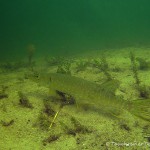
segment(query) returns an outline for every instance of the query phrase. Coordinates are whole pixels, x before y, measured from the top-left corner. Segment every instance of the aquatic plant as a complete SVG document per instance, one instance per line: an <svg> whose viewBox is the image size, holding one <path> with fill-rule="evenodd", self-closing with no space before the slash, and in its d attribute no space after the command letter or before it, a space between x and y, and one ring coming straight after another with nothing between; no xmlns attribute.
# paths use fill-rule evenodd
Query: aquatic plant
<svg viewBox="0 0 150 150"><path fill-rule="evenodd" d="M131 131L131 129L127 123L123 120L120 120L118 123L118 124L120 128L129 132Z"/></svg>
<svg viewBox="0 0 150 150"><path fill-rule="evenodd" d="M130 52L130 57L131 65L131 69L133 73L133 76L135 80L136 85L139 87L140 85L140 81L139 77L137 64L136 61L135 54L132 52Z"/></svg>
<svg viewBox="0 0 150 150"><path fill-rule="evenodd" d="M81 60L78 62L76 62L76 71L77 73L81 71L85 71L87 67L91 65L92 64L88 61Z"/></svg>
<svg viewBox="0 0 150 150"><path fill-rule="evenodd" d="M100 60L95 60L97 59L93 60L92 66L97 68L102 72L103 72L107 79L108 80L112 80L112 77L110 73L109 72L109 66L105 56L103 55L102 55Z"/></svg>
<svg viewBox="0 0 150 150"><path fill-rule="evenodd" d="M38 118L38 122L41 129L43 130L47 130L51 128L55 123L55 121L57 117L63 106L60 104L59 110L57 112L52 108L51 103L49 100L45 100L43 101L44 103L44 108L42 112L40 114Z"/></svg>
<svg viewBox="0 0 150 150"><path fill-rule="evenodd" d="M65 59L64 57L49 57L51 58L47 58L45 59L48 66L57 66L63 63L64 63Z"/></svg>
<svg viewBox="0 0 150 150"><path fill-rule="evenodd" d="M33 68L35 65L35 61L33 61L33 59L35 52L36 48L34 44L30 44L27 46L28 60L28 64L29 70L30 68L33 72L34 68Z"/></svg>
<svg viewBox="0 0 150 150"><path fill-rule="evenodd" d="M146 126L145 124L143 128L144 138L147 138L147 141L150 142L150 124L146 124Z"/></svg>
<svg viewBox="0 0 150 150"><path fill-rule="evenodd" d="M3 62L5 63L1 63L0 66L4 71L10 71L14 70L13 64L9 62Z"/></svg>
<svg viewBox="0 0 150 150"><path fill-rule="evenodd" d="M14 120L12 119L9 121L4 121L2 119L0 123L3 124L1 125L7 127L13 125L14 124Z"/></svg>
<svg viewBox="0 0 150 150"><path fill-rule="evenodd" d="M66 93L62 92L58 90L56 90L56 93L59 95L60 99L60 104L62 107L66 105L71 105L75 104L75 100L74 97Z"/></svg>
<svg viewBox="0 0 150 150"><path fill-rule="evenodd" d="M91 132L88 128L82 125L75 117L71 117L71 121L74 127L74 132L77 133L84 133L82 134L87 133Z"/></svg>
<svg viewBox="0 0 150 150"><path fill-rule="evenodd" d="M28 98L27 97L23 92L19 91L18 93L19 99L19 105L23 107L29 108L33 108L32 104L30 103Z"/></svg>
<svg viewBox="0 0 150 150"><path fill-rule="evenodd" d="M24 78L27 79L31 79L38 78L39 74L37 71L31 70L29 71L24 73Z"/></svg>
<svg viewBox="0 0 150 150"><path fill-rule="evenodd" d="M55 113L55 111L53 109L49 100L43 100L44 106L43 113L47 114L49 116L54 117Z"/></svg>
<svg viewBox="0 0 150 150"><path fill-rule="evenodd" d="M74 98L70 95L60 91L56 90L56 92L60 97L60 102L59 106L60 104L58 111L56 112L50 125L49 128L51 128L55 121L58 115L65 105L70 105L75 104L75 102Z"/></svg>
<svg viewBox="0 0 150 150"><path fill-rule="evenodd" d="M0 99L7 98L8 98L8 94L6 93L6 89L9 87L2 85L0 91Z"/></svg>
<svg viewBox="0 0 150 150"><path fill-rule="evenodd" d="M28 56L28 60L29 66L32 66L33 61L33 57L36 49L34 44L29 44L27 47Z"/></svg>
<svg viewBox="0 0 150 150"><path fill-rule="evenodd" d="M80 121L79 121L74 117L72 115L70 119L71 123L69 127L69 125L64 123L65 122L60 122L61 126L66 134L69 135L76 136L78 134L83 134L90 133L93 131L91 129L81 124Z"/></svg>
<svg viewBox="0 0 150 150"><path fill-rule="evenodd" d="M49 116L45 113L41 112L38 117L38 119L36 123L36 126L37 124L40 128L40 129L44 130L48 130L51 123L51 119L50 116Z"/></svg>
<svg viewBox="0 0 150 150"><path fill-rule="evenodd" d="M123 70L118 66L114 66L111 70L114 72L119 72Z"/></svg>
<svg viewBox="0 0 150 150"><path fill-rule="evenodd" d="M71 75L71 69L70 71L71 65L71 63L69 61L65 61L65 62L59 65L58 64L57 71L55 72L63 74L67 74Z"/></svg>
<svg viewBox="0 0 150 150"><path fill-rule="evenodd" d="M109 72L108 73L109 67L109 66L105 56L103 55L101 58L101 67L100 68L101 70L107 78L107 80L112 80L112 78Z"/></svg>
<svg viewBox="0 0 150 150"><path fill-rule="evenodd" d="M139 69L142 70L146 70L150 68L150 61L147 61L143 58L137 57L136 60L139 64Z"/></svg>
<svg viewBox="0 0 150 150"><path fill-rule="evenodd" d="M59 139L60 135L50 135L50 136L46 138L42 141L43 145L43 146L47 146L46 145Z"/></svg>
<svg viewBox="0 0 150 150"><path fill-rule="evenodd" d="M150 88L144 85L139 85L141 86L137 87L138 92L139 90L139 96L142 98L149 98L150 96Z"/></svg>
<svg viewBox="0 0 150 150"><path fill-rule="evenodd" d="M22 68L24 68L28 67L28 63L22 61L19 61L15 62L4 62L0 64L0 69L1 67L3 72L16 71Z"/></svg>
<svg viewBox="0 0 150 150"><path fill-rule="evenodd" d="M60 121L60 124L65 133L69 135L76 136L76 133L74 129L70 127L66 124L64 122Z"/></svg>
<svg viewBox="0 0 150 150"><path fill-rule="evenodd" d="M133 77L135 81L135 86L139 93L139 96L143 98L148 98L149 96L149 91L147 91L147 89L145 85L141 85L141 80L140 82L139 76L137 64L135 54L132 52L130 52L130 57L131 65L131 69L133 73Z"/></svg>

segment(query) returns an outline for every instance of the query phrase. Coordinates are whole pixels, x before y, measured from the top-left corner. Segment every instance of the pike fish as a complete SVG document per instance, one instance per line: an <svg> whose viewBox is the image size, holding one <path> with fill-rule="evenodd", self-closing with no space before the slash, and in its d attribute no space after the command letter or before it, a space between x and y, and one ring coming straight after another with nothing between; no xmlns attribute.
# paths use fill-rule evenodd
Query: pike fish
<svg viewBox="0 0 150 150"><path fill-rule="evenodd" d="M93 110L99 111L102 113L111 114L119 118L119 117L123 111L127 111L134 115L143 119L143 120L150 121L150 99L146 99L130 101L126 101L120 98L116 98L114 94L114 92L118 86L118 81L116 80L112 80L100 85L93 82L82 79L81 78L68 75L64 74L54 73L48 73L46 74L43 73L39 74L35 74L32 78L33 80L46 86L46 85L51 89L63 92L68 94L74 97L77 104L86 104L90 105Z"/></svg>

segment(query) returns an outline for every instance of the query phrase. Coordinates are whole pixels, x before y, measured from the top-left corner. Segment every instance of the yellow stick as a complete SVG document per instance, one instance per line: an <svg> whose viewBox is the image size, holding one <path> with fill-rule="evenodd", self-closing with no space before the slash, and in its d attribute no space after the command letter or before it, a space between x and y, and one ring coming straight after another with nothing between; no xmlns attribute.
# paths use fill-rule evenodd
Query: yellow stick
<svg viewBox="0 0 150 150"><path fill-rule="evenodd" d="M49 128L51 128L54 123L54 122L56 119L58 115L61 110L61 109L60 107L59 111L57 111L51 123Z"/></svg>

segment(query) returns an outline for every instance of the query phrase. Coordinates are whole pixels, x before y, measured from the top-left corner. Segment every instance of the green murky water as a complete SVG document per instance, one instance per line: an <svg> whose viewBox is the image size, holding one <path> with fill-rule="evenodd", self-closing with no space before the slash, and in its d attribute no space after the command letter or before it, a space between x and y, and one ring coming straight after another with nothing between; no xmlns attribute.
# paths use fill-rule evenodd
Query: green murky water
<svg viewBox="0 0 150 150"><path fill-rule="evenodd" d="M149 7L150 3L148 0L128 0L124 1L116 0L26 0L22 1L18 0L11 1L13 0L1 1L0 2L0 16L1 20L0 27L0 44L1 58L8 58L11 54L11 58L22 57L26 54L26 46L32 42L36 47L38 55L45 54L58 55L68 55L78 53L82 51L109 48L133 46L145 46L149 45L150 31L150 11Z"/></svg>

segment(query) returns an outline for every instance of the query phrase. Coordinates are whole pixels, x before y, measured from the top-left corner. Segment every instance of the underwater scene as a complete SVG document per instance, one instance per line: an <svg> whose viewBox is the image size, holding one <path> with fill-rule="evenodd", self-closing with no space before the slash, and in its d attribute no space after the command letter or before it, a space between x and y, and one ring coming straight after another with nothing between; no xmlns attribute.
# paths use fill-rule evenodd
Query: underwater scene
<svg viewBox="0 0 150 150"><path fill-rule="evenodd" d="M8 0L6 1L0 0L0 17L1 21L0 26L0 150L127 150L146 150L150 149L150 7L150 0L42 0Z"/></svg>

